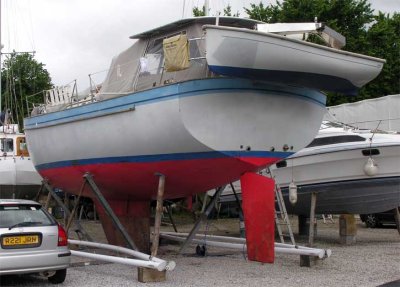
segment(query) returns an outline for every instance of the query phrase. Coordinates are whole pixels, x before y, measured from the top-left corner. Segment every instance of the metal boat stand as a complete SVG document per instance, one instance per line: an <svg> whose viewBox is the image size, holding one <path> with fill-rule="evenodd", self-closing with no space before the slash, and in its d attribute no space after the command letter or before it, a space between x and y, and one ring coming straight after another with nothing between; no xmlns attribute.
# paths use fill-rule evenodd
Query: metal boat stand
<svg viewBox="0 0 400 287"><path fill-rule="evenodd" d="M242 238L234 237L221 236L198 234L193 234L190 243L199 244L206 244L210 246L233 249L239 250L245 252L247 248L246 239ZM274 248L276 253L289 254L296 255L318 257L316 258L322 259L330 257L333 252L329 249L324 249L312 248L304 246L280 243L275 242ZM163 232L159 235L163 238L174 241L183 242L187 242L188 233Z"/></svg>
<svg viewBox="0 0 400 287"><path fill-rule="evenodd" d="M51 199L54 198L57 203L64 211L68 219L68 227L71 225L74 214L70 212L68 207L64 204L62 200L54 191L47 179L43 179L42 181L42 185L38 192L36 196L36 200L38 200L40 196L40 195L44 190L45 188L48 192L47 199L45 205L45 209L47 210L49 206ZM89 235L79 222L80 221L75 221L76 228L74 230L77 234L79 239L84 238L89 241L93 241L92 237ZM75 209L78 201L76 201L74 208ZM84 186L83 184L82 189L83 191Z"/></svg>
<svg viewBox="0 0 400 287"><path fill-rule="evenodd" d="M108 217L112 219L113 223L123 236L128 246L132 249L119 246L94 242L87 232L82 227L76 219L75 223L83 234L84 234L88 241L68 239L69 244L83 246L108 250L135 257L135 259L87 252L75 250L71 250L72 255L91 259L134 266L138 268L138 280L141 282L165 281L161 278L165 278L165 271L173 271L176 265L175 261L166 261L156 257L158 247L159 233L159 227L153 242L153 247L151 255L137 251L137 247L104 197L97 186L90 173L85 173L83 177L83 182L74 205L72 212L65 206L61 199L53 190L47 180L43 180L42 186L37 195L38 197L45 187L49 192L46 204L47 208L51 198L54 198L59 205L64 209L68 217L68 227L74 222L73 218L77 208L77 204L86 186L89 186L99 203L103 207L106 212ZM158 213L155 226L160 225L162 208L162 200L164 189L165 176L160 175L160 181L157 199L157 207Z"/></svg>
<svg viewBox="0 0 400 287"><path fill-rule="evenodd" d="M136 245L100 191L90 173L86 173L83 177L84 179L89 185L93 193L103 208L107 215L112 220L113 224L121 233L129 247L133 249L133 250L123 247L105 244L93 244L86 242L69 241L72 243L89 246L94 246L100 248L117 251L123 253L134 256L139 258L141 260L122 258L118 257L79 252L73 252L74 255L80 256L112 262L130 265L138 267L138 281L143 282L151 282L166 281L166 270L172 271L176 265L174 261L167 262L156 257L158 250L160 233L161 219L163 211L163 201L165 185L165 175L158 173L154 174L159 177L159 181L157 193L157 202L154 228L154 232L151 250L151 256L145 253L139 252Z"/></svg>
<svg viewBox="0 0 400 287"><path fill-rule="evenodd" d="M160 237L172 241L183 242L180 251L181 255L189 244L198 244L196 251L199 255L205 255L205 249L199 250L199 246L205 246L205 245L224 248L240 250L245 252L247 250L246 239L244 238L198 234L197 233L203 221L206 220L225 187L225 186L217 189L211 200L208 204L203 213L201 213L190 233L161 232ZM312 259L322 259L330 257L332 253L331 249L325 249L313 248L313 235L314 231L310 229L309 246L301 246L294 244L289 244L274 242L274 249L275 253L298 255L302 258L307 258L309 262ZM313 213L312 217L315 218L315 212L316 194L313 198ZM302 259L300 259L301 266L308 266L306 265L302 265Z"/></svg>
<svg viewBox="0 0 400 287"><path fill-rule="evenodd" d="M104 209L106 213L112 221L115 227L119 230L129 247L134 250L138 250L138 249L134 242L118 218L115 214L110 206L104 197L95 183L91 174L89 173L85 173L83 177L84 178L84 182L87 182L91 188L92 191L98 201Z"/></svg>
<svg viewBox="0 0 400 287"><path fill-rule="evenodd" d="M200 227L202 222L205 221L211 212L216 203L226 186L222 186L222 187L217 188L215 193L212 197L210 201L207 206L197 219L191 231L188 235L186 239L183 243L180 249L179 253L182 254L188 245L191 243ZM203 248L200 254L204 255L205 253L205 249L203 244Z"/></svg>

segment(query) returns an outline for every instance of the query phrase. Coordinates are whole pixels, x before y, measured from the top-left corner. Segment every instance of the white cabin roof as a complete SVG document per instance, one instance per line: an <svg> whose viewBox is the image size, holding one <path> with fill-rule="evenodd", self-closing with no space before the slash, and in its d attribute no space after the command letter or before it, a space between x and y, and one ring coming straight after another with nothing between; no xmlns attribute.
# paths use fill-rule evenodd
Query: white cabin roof
<svg viewBox="0 0 400 287"><path fill-rule="evenodd" d="M180 29L181 27L191 25L195 23L199 23L204 25L209 24L215 24L217 20L217 17L210 17L197 17L182 19L144 32L130 36L131 39L137 39L148 38ZM265 23L260 21L251 19L234 17L218 17L219 25L224 26L238 27L252 29L258 24Z"/></svg>

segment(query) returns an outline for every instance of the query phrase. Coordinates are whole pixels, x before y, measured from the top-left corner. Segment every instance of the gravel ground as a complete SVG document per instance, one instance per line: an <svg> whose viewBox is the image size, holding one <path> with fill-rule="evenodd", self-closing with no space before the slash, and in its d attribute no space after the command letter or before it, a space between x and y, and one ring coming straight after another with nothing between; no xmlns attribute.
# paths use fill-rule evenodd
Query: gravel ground
<svg viewBox="0 0 400 287"><path fill-rule="evenodd" d="M177 265L176 270L167 273L167 281L159 283L146 283L152 286L279 286L376 286L389 282L399 280L390 286L400 286L400 236L395 228L366 229L362 223L358 222L357 244L345 246L339 244L338 217L333 224L323 224L321 220L318 221L318 229L314 244L318 248L328 248L332 250L332 257L319 261L316 265L310 268L299 266L299 256L276 254L275 264L264 264L246 261L244 252L222 249L208 248L208 253L206 257L199 257L194 254L194 246L188 249L186 255L177 255L178 246L174 245L161 246L159 257L168 260L174 260ZM136 268L118 264L91 262L88 266L83 265L85 260L74 257L72 266L68 271L67 279L62 286L144 286L137 279L137 272ZM1 278L0 286L54 286L41 277L30 275L23 276L7 276ZM212 220L209 225L204 227L211 233L215 234L238 235L238 221L234 219ZM104 242L105 238L99 223L91 222L85 225L91 235L95 233L99 241ZM191 226L182 224L178 226L180 233L189 230ZM307 238L296 237L297 244L305 244ZM297 232L295 218L293 218L294 231ZM172 230L167 225L163 230Z"/></svg>

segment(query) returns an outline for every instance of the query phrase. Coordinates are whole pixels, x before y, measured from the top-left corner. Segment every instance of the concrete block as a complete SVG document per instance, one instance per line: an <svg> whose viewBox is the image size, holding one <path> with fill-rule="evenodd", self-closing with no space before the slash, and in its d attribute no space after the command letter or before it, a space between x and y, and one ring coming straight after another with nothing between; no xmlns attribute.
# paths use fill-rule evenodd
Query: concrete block
<svg viewBox="0 0 400 287"><path fill-rule="evenodd" d="M300 266L303 267L311 267L317 265L318 261L319 263L319 258L314 256L302 255L300 255Z"/></svg>
<svg viewBox="0 0 400 287"><path fill-rule="evenodd" d="M138 267L138 281L142 283L155 282L162 282L166 281L166 271L159 271L154 269L142 267Z"/></svg>

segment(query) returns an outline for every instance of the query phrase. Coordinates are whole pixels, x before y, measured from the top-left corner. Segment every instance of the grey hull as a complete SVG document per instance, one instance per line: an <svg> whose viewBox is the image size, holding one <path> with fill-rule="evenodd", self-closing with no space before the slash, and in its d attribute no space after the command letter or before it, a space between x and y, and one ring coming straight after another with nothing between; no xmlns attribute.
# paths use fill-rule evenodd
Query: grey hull
<svg viewBox="0 0 400 287"><path fill-rule="evenodd" d="M390 177L388 178L379 178L359 180L345 181L302 186L298 186L298 201L294 206L289 203L288 196L288 188L282 188L282 192L285 200L287 211L292 214L308 215L310 211L311 193L317 192L316 214L362 214L383 212L400 206L400 177Z"/></svg>

